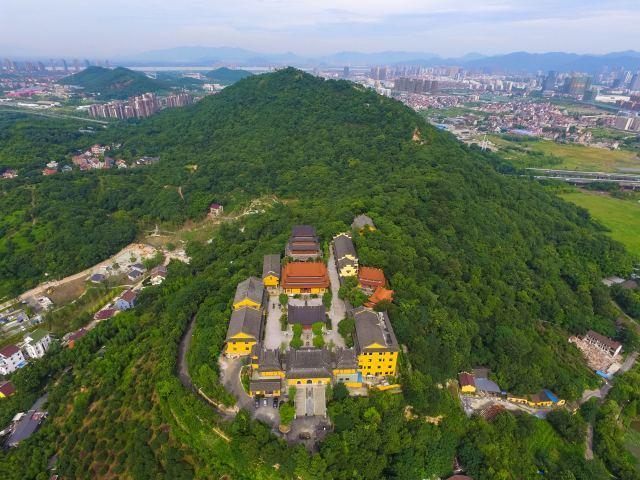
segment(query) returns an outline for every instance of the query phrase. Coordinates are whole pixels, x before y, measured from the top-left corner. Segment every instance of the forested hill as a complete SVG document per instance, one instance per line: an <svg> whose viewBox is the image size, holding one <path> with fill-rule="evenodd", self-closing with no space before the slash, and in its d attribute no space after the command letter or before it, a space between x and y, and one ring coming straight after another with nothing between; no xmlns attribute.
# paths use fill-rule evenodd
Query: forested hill
<svg viewBox="0 0 640 480"><path fill-rule="evenodd" d="M119 67L112 69L95 66L91 66L80 72L73 74L60 80L59 83L78 86L83 88L88 93L99 94L101 99L105 100L118 99L123 99L149 92L156 92L168 88L168 85L150 78L143 73L134 71L123 67Z"/></svg>
<svg viewBox="0 0 640 480"><path fill-rule="evenodd" d="M37 449L28 444L11 453L9 466L29 461L35 472L54 453L58 453L64 478L126 477L137 478L221 478L420 478L449 475L456 454L475 478L536 478L541 468L555 478L608 478L600 462L586 462L580 446L566 444L545 422L524 415L516 419L506 413L496 425L464 419L447 390L436 386L475 365L488 365L503 389L527 395L548 387L567 400L579 398L583 388L596 383L566 336L592 328L614 337L616 319L601 277L630 270L630 262L622 246L604 236L586 214L525 179L500 175L493 170L491 154L468 148L429 125L404 105L346 81L324 81L291 68L271 74L248 77L191 107L166 111L138 124L122 125L86 140L122 143L118 156L159 155L160 163L147 169L72 174L2 183L0 212L13 212L0 223L0 286L14 291L43 276L67 274L120 247L144 226L160 222L177 225L189 218L202 218L211 200L221 202L228 212L264 194L275 194L284 202L262 213L222 227L207 245L190 245L191 265L171 265L167 284L146 291L136 309L102 325L90 340L92 346L106 345L104 359L95 359L80 349L74 370L50 396L50 420L43 429ZM355 214L371 214L379 230L355 239L361 263L384 268L397 298L389 313L400 343L409 349L402 366L403 394L345 401L330 407L337 429L312 460L300 449L289 451L243 414L231 425L219 424L234 439L229 446L211 433L212 412L181 387L174 373L177 344L192 313L198 320L190 359L193 375L212 397L221 396L215 358L223 344L233 289L238 279L259 273L263 254L280 250L294 223L314 224L324 242L349 226ZM408 420L401 414L408 403L421 415L445 416L440 425Z"/></svg>
<svg viewBox="0 0 640 480"><path fill-rule="evenodd" d="M230 69L226 67L222 67L213 70L206 73L206 76L215 82L224 85L229 85L234 83L237 81L252 75L252 73L246 70L236 69Z"/></svg>

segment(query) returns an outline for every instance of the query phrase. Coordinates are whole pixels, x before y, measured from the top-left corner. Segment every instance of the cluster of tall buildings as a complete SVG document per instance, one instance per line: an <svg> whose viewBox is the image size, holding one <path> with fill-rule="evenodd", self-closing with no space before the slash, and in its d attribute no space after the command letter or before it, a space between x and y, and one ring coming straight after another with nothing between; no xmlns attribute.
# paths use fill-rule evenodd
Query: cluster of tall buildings
<svg viewBox="0 0 640 480"><path fill-rule="evenodd" d="M400 77L395 80L394 85L394 90L396 91L412 93L432 93L438 91L438 81L434 80L415 78Z"/></svg>
<svg viewBox="0 0 640 480"><path fill-rule="evenodd" d="M125 101L114 101L103 104L97 104L93 105L89 108L88 112L91 117L115 118L119 119L140 118L144 118L149 117L163 108L171 108L185 106L192 103L193 99L191 95L187 93L181 93L165 97L159 98L153 93L145 93L145 94L131 98Z"/></svg>

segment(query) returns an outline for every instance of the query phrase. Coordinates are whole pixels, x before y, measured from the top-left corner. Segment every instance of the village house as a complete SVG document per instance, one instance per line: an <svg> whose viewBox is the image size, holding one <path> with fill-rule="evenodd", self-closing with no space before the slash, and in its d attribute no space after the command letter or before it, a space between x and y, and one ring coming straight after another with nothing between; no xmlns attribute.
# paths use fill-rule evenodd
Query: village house
<svg viewBox="0 0 640 480"><path fill-rule="evenodd" d="M0 384L0 398L5 398L11 396L14 392L15 394L15 386L9 381L5 381Z"/></svg>
<svg viewBox="0 0 640 480"><path fill-rule="evenodd" d="M254 276L251 276L237 285L236 291L233 302L233 309L237 310L244 307L249 307L255 309L261 309L265 307L267 303L267 293L260 279Z"/></svg>
<svg viewBox="0 0 640 480"><path fill-rule="evenodd" d="M322 257L322 252L320 248L315 228L311 226L302 225L300 226L293 226L292 233L285 248L285 255L294 259L305 261L311 259Z"/></svg>
<svg viewBox="0 0 640 480"><path fill-rule="evenodd" d="M326 320L325 305L313 305L295 306L288 303L287 310L287 321L291 324L300 324L302 328L307 330L311 329L314 323L320 323L324 324Z"/></svg>
<svg viewBox="0 0 640 480"><path fill-rule="evenodd" d="M361 234L368 230L371 231L376 229L372 219L366 215L360 214L354 218L354 220L351 226L353 230L357 231Z"/></svg>
<svg viewBox="0 0 640 480"><path fill-rule="evenodd" d="M333 238L333 247L334 259L338 275L342 278L356 276L358 272L359 260L352 240L350 234L346 233L340 233Z"/></svg>
<svg viewBox="0 0 640 480"><path fill-rule="evenodd" d="M0 375L8 375L20 368L24 367L27 363L21 350L15 345L8 345L1 349L0 350Z"/></svg>
<svg viewBox="0 0 640 480"><path fill-rule="evenodd" d="M159 285L163 282L166 277L167 273L167 268L163 265L159 265L152 269L150 273L150 283L155 286Z"/></svg>
<svg viewBox="0 0 640 480"><path fill-rule="evenodd" d="M93 283L103 283L106 278L104 274L98 273L94 273L89 279L89 281Z"/></svg>
<svg viewBox="0 0 640 480"><path fill-rule="evenodd" d="M622 347L621 343L613 340L602 335L592 330L588 330L583 340L595 346L612 357L615 357L621 351Z"/></svg>
<svg viewBox="0 0 640 480"><path fill-rule="evenodd" d="M399 349L397 341L386 312L376 312L364 307L359 307L348 312L355 319L354 344L357 355L359 369L364 377L396 376L398 353Z"/></svg>
<svg viewBox="0 0 640 480"><path fill-rule="evenodd" d="M127 310L134 307L137 297L137 292L133 290L129 289L124 292L115 302L117 309L122 311Z"/></svg>
<svg viewBox="0 0 640 480"><path fill-rule="evenodd" d="M365 266L359 268L358 277L358 285L363 291L369 295L372 295L378 287L386 287L386 280L382 269L371 267L363 267Z"/></svg>
<svg viewBox="0 0 640 480"><path fill-rule="evenodd" d="M269 254L264 256L263 263L262 281L265 288L273 295L277 294L280 282L281 274L281 259L279 254Z"/></svg>
<svg viewBox="0 0 640 480"><path fill-rule="evenodd" d="M223 213L224 209L223 205L222 205L218 203L211 203L209 208L209 212L212 217L216 217L221 215Z"/></svg>
<svg viewBox="0 0 640 480"><path fill-rule="evenodd" d="M139 279L143 275L142 271L136 268L131 268L127 275L127 276L130 281L135 281Z"/></svg>
<svg viewBox="0 0 640 480"><path fill-rule="evenodd" d="M88 332L85 328L81 328L80 329L76 331L71 333L66 336L66 340L68 348L72 349L75 345L75 343L85 336Z"/></svg>
<svg viewBox="0 0 640 480"><path fill-rule="evenodd" d="M467 373L463 372L459 374L459 379L460 391L463 393L475 393L476 391L475 380L472 374Z"/></svg>
<svg viewBox="0 0 640 480"><path fill-rule="evenodd" d="M227 333L226 342L225 355L232 358L250 355L254 345L260 341L262 336L264 313L261 308L255 308L247 306L243 306L233 310L230 321Z"/></svg>
<svg viewBox="0 0 640 480"><path fill-rule="evenodd" d="M327 268L322 262L292 262L285 265L282 271L282 287L285 293L289 295L302 294L324 294L330 283Z"/></svg>
<svg viewBox="0 0 640 480"><path fill-rule="evenodd" d="M40 328L24 336L24 348L28 356L32 358L40 358L44 356L50 345L52 340L49 332Z"/></svg>
<svg viewBox="0 0 640 480"><path fill-rule="evenodd" d="M113 308L106 308L99 311L94 315L94 319L97 320L105 320L111 318L119 312Z"/></svg>
<svg viewBox="0 0 640 480"><path fill-rule="evenodd" d="M7 169L3 172L2 177L4 179L12 179L17 177L18 175L17 171L12 169Z"/></svg>

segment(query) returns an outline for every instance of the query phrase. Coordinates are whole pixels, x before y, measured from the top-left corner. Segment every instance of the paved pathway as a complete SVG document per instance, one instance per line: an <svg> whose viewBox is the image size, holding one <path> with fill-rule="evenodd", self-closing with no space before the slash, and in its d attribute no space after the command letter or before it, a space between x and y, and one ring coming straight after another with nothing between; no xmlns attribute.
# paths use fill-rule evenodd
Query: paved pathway
<svg viewBox="0 0 640 480"><path fill-rule="evenodd" d="M282 332L280 324L280 319L282 312L278 297L274 296L269 298L268 305L268 311L265 330L264 344L267 349L279 349L284 341L287 345L291 339L291 334L286 334L289 332Z"/></svg>
<svg viewBox="0 0 640 480"><path fill-rule="evenodd" d="M329 317L331 320L332 326L332 330L325 335L326 342L333 341L334 345L338 347L344 347L345 345L344 340L338 331L338 324L346 315L346 309L345 302L338 297L338 295L340 284L338 275L334 260L333 250L331 247L328 262L328 270L331 283L332 303L329 312Z"/></svg>

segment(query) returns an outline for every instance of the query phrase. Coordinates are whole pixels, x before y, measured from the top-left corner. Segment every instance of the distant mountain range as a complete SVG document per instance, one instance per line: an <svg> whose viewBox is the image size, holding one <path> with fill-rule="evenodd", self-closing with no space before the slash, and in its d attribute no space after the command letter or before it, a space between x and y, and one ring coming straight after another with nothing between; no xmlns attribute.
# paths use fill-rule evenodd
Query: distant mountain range
<svg viewBox="0 0 640 480"><path fill-rule="evenodd" d="M615 52L601 55L579 54L560 52L539 53L517 52L500 55L485 56L479 53L471 53L461 57L445 58L429 52L390 51L368 53L347 51L316 57L305 57L290 52L273 54L256 52L240 48L218 47L186 46L145 52L137 55L116 59L116 63L126 65L201 65L230 64L241 66L291 65L301 67L324 67L391 65L456 66L486 71L533 72L540 70L579 71L594 73L606 68L622 68L630 70L640 70L640 52L630 51Z"/></svg>

